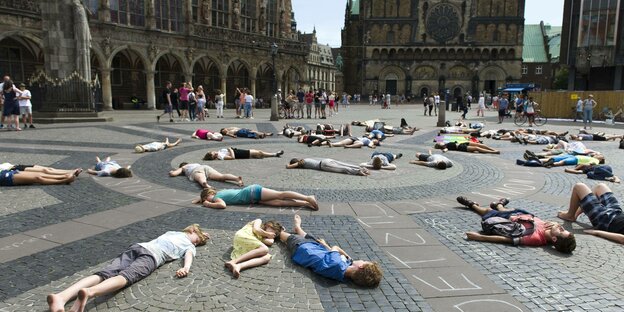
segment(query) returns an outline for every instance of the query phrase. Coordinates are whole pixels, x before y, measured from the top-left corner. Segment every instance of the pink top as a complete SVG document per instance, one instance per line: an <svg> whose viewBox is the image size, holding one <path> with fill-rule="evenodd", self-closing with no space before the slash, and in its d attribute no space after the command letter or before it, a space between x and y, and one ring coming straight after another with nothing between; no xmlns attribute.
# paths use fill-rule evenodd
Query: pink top
<svg viewBox="0 0 624 312"><path fill-rule="evenodd" d="M179 89L180 100L183 101L188 101L189 99L188 97L190 89L183 87Z"/></svg>
<svg viewBox="0 0 624 312"><path fill-rule="evenodd" d="M196 132L196 136L200 138L201 139L207 139L207 134L211 134L214 132L204 129L197 129Z"/></svg>
<svg viewBox="0 0 624 312"><path fill-rule="evenodd" d="M547 245L548 243L545 236L546 224L544 221L534 216L533 220L535 228L534 232L530 235L526 236L520 238L520 245L533 246L540 246ZM530 229L531 225L529 222L518 221L526 227ZM511 221L516 221L520 217L524 215L515 215L510 218Z"/></svg>

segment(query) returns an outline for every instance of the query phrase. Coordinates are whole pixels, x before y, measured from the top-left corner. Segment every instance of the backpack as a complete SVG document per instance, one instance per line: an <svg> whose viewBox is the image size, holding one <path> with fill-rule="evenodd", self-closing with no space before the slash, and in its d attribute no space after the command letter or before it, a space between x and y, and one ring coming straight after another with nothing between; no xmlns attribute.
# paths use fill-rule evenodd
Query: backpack
<svg viewBox="0 0 624 312"><path fill-rule="evenodd" d="M624 149L624 140L621 140L619 144L619 148L622 149Z"/></svg>
<svg viewBox="0 0 624 312"><path fill-rule="evenodd" d="M188 96L188 99L189 103L193 103L192 104L196 103L196 100L194 92L190 92Z"/></svg>
<svg viewBox="0 0 624 312"><path fill-rule="evenodd" d="M511 238L519 238L524 236L531 235L534 231L534 225L532 215L530 219L521 217L518 219L533 224L533 227L527 229L524 225L519 222L515 222L505 218L499 217L491 217L482 221L481 223L484 235L497 235L506 237Z"/></svg>

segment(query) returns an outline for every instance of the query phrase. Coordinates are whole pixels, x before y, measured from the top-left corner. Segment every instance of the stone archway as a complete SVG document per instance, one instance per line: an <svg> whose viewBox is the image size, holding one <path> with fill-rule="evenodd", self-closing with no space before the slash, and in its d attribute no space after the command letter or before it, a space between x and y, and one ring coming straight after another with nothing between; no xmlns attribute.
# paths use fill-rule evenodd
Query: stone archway
<svg viewBox="0 0 624 312"><path fill-rule="evenodd" d="M274 73L273 68L269 63L265 63L259 66L257 71L255 85L256 83L256 98L262 98L265 105L270 104L270 100L272 95L275 91L273 85Z"/></svg>
<svg viewBox="0 0 624 312"><path fill-rule="evenodd" d="M287 91L289 93L292 89L295 93L298 89L301 80L301 76L297 69L293 67L291 67L285 72L283 82L285 91L284 89L283 91L285 95ZM324 81L327 81L328 79L329 78L325 77ZM326 86L325 88L326 90L330 87Z"/></svg>
<svg viewBox="0 0 624 312"><path fill-rule="evenodd" d="M221 77L218 65L215 61L208 57L204 57L206 56L200 58L194 63L193 68L193 77L194 84L198 86L202 85L206 94L212 98L214 98L215 90L221 89Z"/></svg>
<svg viewBox="0 0 624 312"><path fill-rule="evenodd" d="M167 82L171 82L173 87L181 87L182 83L184 80L183 71L183 67L179 59L175 55L169 54L164 54L159 57L155 64L155 71L154 78L156 101L156 108L161 109L165 99L161 95ZM194 83L193 87L197 87L198 83Z"/></svg>
<svg viewBox="0 0 624 312"><path fill-rule="evenodd" d="M491 94L495 93L499 87L501 87L505 84L505 80L507 76L506 72L501 68L497 66L491 65L486 67L479 72L478 76L480 83L479 87L481 87L479 91L483 90Z"/></svg>
<svg viewBox="0 0 624 312"><path fill-rule="evenodd" d="M14 82L22 82L26 83L29 78L36 72L44 70L44 58L43 51L40 44L26 37L23 36L17 35L7 36L0 40L0 75L9 75Z"/></svg>
<svg viewBox="0 0 624 312"><path fill-rule="evenodd" d="M226 90L229 100L233 102L236 94L236 88L250 88L251 81L250 78L250 71L248 65L239 60L233 60L229 65L227 71L227 90Z"/></svg>
<svg viewBox="0 0 624 312"><path fill-rule="evenodd" d="M146 66L141 56L137 52L130 49L124 49L115 53L111 59L111 77L112 105L114 109L126 109L135 108L131 103L131 97L135 96L139 98L139 103L147 102L147 89Z"/></svg>

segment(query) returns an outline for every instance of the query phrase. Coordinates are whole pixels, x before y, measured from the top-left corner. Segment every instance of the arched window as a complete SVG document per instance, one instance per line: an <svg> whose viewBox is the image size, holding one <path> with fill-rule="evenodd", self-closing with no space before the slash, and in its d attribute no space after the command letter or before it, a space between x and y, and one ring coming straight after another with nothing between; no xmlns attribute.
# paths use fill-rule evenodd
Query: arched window
<svg viewBox="0 0 624 312"><path fill-rule="evenodd" d="M256 1L241 1L241 30L247 32L256 32L256 24L255 24L257 8L256 7Z"/></svg>
<svg viewBox="0 0 624 312"><path fill-rule="evenodd" d="M111 21L118 24L134 26L145 26L145 5L144 0L110 0L110 5Z"/></svg>
<svg viewBox="0 0 624 312"><path fill-rule="evenodd" d="M229 27L229 22L228 20L229 16L228 11L229 13L229 0L212 0L212 26L227 28Z"/></svg>
<svg viewBox="0 0 624 312"><path fill-rule="evenodd" d="M182 13L183 4L183 0L155 0L155 7L156 25L157 29L174 32L182 31L183 23L184 19Z"/></svg>
<svg viewBox="0 0 624 312"><path fill-rule="evenodd" d="M267 36L275 37L277 33L277 21L279 17L278 18L277 5L276 0L269 0L267 6L266 28L267 32Z"/></svg>

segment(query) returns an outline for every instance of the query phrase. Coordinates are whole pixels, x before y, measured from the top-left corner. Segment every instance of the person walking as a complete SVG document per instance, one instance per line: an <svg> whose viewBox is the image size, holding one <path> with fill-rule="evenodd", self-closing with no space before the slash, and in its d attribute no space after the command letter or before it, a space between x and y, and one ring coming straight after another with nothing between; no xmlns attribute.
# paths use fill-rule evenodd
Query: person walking
<svg viewBox="0 0 624 312"><path fill-rule="evenodd" d="M170 120L170 122L173 122L173 107L171 98L172 94L171 91L172 83L168 81L166 83L165 89L163 90L162 97L162 102L164 110L165 111L161 114L156 116L157 122L159 122L161 117L164 115L169 114Z"/></svg>
<svg viewBox="0 0 624 312"><path fill-rule="evenodd" d="M590 128L591 129L592 129L591 124L592 124L593 116L593 110L597 104L597 103L594 99L592 94L591 93L585 101L584 100L583 109L583 113L584 129L587 129L587 125L589 122Z"/></svg>
<svg viewBox="0 0 624 312"><path fill-rule="evenodd" d="M577 102L576 105L574 118L574 122L576 122L578 118L579 119L583 118L583 101L582 97L579 97Z"/></svg>
<svg viewBox="0 0 624 312"><path fill-rule="evenodd" d="M225 97L221 90L220 89L216 89L215 92L215 103L217 112L216 114L217 118L223 118L224 96Z"/></svg>

